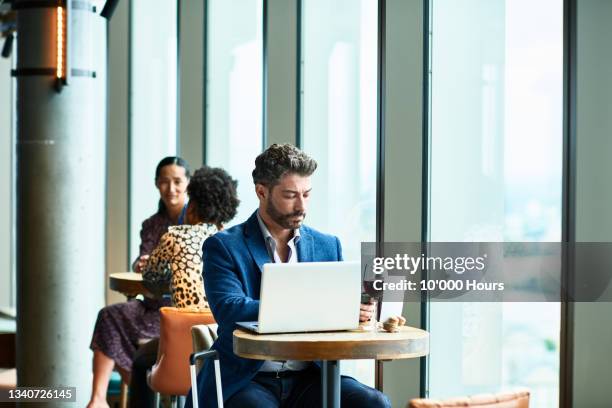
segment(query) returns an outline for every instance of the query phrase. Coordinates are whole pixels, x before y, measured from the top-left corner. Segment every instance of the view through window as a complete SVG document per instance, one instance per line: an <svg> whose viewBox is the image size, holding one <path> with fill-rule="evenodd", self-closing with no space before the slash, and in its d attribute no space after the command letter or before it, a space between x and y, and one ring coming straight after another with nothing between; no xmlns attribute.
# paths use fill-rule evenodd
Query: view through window
<svg viewBox="0 0 612 408"><path fill-rule="evenodd" d="M478 0L459 2L452 0L437 0L432 2L430 165L429 237L431 241L481 241L485 242L532 241L559 242L561 237L563 42L563 2L559 0L526 1ZM533 408L558 406L560 303L440 303L432 302L429 306L431 349L429 359L429 394L436 398L506 390L521 386L531 389Z"/></svg>
<svg viewBox="0 0 612 408"><path fill-rule="evenodd" d="M306 222L317 229L338 236L343 246L344 260L360 260L361 242L375 242L376 210L377 39L377 0L347 0L330 2L325 0L303 0L302 42L302 131L303 149L317 160L319 166L313 177L313 191ZM369 385L374 385L374 361L342 361L342 372L353 376Z"/></svg>
<svg viewBox="0 0 612 408"><path fill-rule="evenodd" d="M228 226L245 221L258 206L251 174L256 156L262 151L263 139L262 126L263 102L263 0L232 1L220 0L208 0L207 32L206 101L206 162L209 166L222 167L238 181L238 196L241 201L236 217Z"/></svg>

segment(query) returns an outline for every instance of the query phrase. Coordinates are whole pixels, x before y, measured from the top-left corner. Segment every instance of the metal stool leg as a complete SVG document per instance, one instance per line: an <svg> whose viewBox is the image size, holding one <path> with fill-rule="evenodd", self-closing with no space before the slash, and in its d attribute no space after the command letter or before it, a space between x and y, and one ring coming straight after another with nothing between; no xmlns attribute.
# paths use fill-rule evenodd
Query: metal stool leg
<svg viewBox="0 0 612 408"><path fill-rule="evenodd" d="M128 384L122 381L121 383L120 398L120 405L119 403L120 408L127 408L128 390Z"/></svg>
<svg viewBox="0 0 612 408"><path fill-rule="evenodd" d="M322 396L322 404L323 408L340 408L340 368L339 361L336 360L322 361L321 374Z"/></svg>
<svg viewBox="0 0 612 408"><path fill-rule="evenodd" d="M217 400L217 404L218 408L223 408L223 401L220 366L218 354L216 350L210 350L206 351L202 351L194 353L190 355L190 366L192 390L192 400L193 408L199 408L198 402L196 374L196 361L201 358L205 359L208 358L213 358L215 373Z"/></svg>

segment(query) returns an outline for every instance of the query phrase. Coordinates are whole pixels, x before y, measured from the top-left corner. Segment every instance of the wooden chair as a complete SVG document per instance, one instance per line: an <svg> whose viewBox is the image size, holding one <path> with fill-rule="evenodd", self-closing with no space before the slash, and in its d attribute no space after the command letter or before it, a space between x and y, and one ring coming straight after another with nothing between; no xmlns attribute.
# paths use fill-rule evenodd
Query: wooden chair
<svg viewBox="0 0 612 408"><path fill-rule="evenodd" d="M407 408L453 408L464 407L487 408L528 408L529 404L530 394L528 390L508 393L474 395L470 397L462 397L443 400L423 399L412 399L407 406Z"/></svg>

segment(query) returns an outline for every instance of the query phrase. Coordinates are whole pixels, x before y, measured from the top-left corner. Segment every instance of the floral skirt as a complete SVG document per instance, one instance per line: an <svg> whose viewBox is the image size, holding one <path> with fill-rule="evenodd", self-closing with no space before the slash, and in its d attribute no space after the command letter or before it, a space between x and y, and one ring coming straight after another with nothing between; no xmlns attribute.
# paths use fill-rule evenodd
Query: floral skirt
<svg viewBox="0 0 612 408"><path fill-rule="evenodd" d="M160 318L159 307L171 305L171 299L155 300L146 298L142 301L134 299L123 303L114 304L101 309L96 322L90 347L94 351L99 350L115 361L118 366L127 372L131 372L133 357L140 343L144 340L158 338L160 334Z"/></svg>

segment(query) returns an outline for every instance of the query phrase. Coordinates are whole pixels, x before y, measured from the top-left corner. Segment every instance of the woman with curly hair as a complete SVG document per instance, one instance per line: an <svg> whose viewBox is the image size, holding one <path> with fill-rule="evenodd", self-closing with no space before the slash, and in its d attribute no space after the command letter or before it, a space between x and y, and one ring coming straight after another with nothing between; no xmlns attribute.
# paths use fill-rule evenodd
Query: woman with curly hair
<svg viewBox="0 0 612 408"><path fill-rule="evenodd" d="M236 214L239 201L236 193L237 183L222 168L211 168L206 166L197 170L193 175L187 189L190 200L186 210L185 225L170 226L167 233L162 236L159 243L144 268L143 279L145 285L152 293L161 294L170 285L173 306L180 308L201 309L208 308L205 296L202 275L202 248L204 240L223 228L224 224L230 221Z"/></svg>

